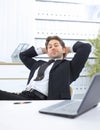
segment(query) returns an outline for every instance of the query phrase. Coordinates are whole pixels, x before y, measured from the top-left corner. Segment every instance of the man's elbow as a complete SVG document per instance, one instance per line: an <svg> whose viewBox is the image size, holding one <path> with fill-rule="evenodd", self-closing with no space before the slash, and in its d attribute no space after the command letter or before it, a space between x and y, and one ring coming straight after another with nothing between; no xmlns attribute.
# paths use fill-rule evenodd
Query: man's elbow
<svg viewBox="0 0 100 130"><path fill-rule="evenodd" d="M24 56L23 52L20 52L19 55L20 60L23 61L24 60Z"/></svg>
<svg viewBox="0 0 100 130"><path fill-rule="evenodd" d="M90 53L91 51L92 46L88 43L87 44L87 48Z"/></svg>

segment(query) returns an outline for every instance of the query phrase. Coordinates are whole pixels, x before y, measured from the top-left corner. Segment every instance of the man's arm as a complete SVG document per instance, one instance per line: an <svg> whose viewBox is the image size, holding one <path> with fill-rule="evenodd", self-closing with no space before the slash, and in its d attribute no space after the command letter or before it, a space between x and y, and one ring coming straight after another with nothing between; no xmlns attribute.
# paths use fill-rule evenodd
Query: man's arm
<svg viewBox="0 0 100 130"><path fill-rule="evenodd" d="M24 65L30 69L31 69L31 68L35 62L35 60L31 58L37 56L37 52L36 52L34 47L33 46L31 47L27 50L23 52L20 53L19 56Z"/></svg>
<svg viewBox="0 0 100 130"><path fill-rule="evenodd" d="M77 78L84 67L87 60L91 51L91 45L88 43L83 43L78 41L78 42L74 44L73 49L73 50L75 53L75 54L71 62L71 69L73 76L72 74L73 80L77 80L75 79Z"/></svg>

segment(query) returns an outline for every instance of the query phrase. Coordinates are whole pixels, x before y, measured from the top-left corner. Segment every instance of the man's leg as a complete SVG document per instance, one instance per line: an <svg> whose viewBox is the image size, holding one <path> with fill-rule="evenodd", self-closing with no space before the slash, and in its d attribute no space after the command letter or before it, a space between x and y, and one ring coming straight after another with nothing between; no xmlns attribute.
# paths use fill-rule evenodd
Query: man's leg
<svg viewBox="0 0 100 130"><path fill-rule="evenodd" d="M25 97L20 94L7 92L5 91L0 90L0 100L27 100L29 99Z"/></svg>
<svg viewBox="0 0 100 130"><path fill-rule="evenodd" d="M33 93L32 92L24 91L18 94L17 93L13 93L0 90L0 100L42 100L42 99Z"/></svg>

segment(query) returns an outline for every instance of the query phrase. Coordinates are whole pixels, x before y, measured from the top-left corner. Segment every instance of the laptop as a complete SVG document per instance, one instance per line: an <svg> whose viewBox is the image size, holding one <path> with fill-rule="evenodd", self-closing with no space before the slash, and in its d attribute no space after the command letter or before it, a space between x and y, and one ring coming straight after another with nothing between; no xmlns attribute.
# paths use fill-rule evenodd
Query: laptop
<svg viewBox="0 0 100 130"><path fill-rule="evenodd" d="M49 114L60 116L73 118L78 116L97 106L100 100L100 73L98 73L94 75L92 79L88 89L82 100L73 100L75 99L69 100L64 100L58 103L51 105L48 107L43 108L40 110L39 111L40 113Z"/></svg>

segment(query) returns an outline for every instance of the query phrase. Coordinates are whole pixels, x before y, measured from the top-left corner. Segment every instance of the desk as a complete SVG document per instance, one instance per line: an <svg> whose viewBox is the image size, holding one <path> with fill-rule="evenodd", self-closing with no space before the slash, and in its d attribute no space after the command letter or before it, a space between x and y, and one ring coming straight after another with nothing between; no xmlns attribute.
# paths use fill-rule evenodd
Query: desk
<svg viewBox="0 0 100 130"><path fill-rule="evenodd" d="M57 102L60 102L58 101L32 101L31 103L27 104L14 104L13 105L14 101L0 101L0 129L3 130L67 130L67 128L70 130L92 130L97 129L95 130L100 130L100 105L99 105L95 108L88 112L76 118L72 119L67 118L63 117L56 116L50 115L42 114L38 112L41 108L48 106Z"/></svg>

